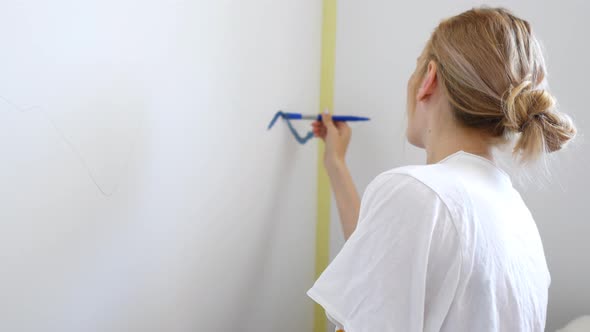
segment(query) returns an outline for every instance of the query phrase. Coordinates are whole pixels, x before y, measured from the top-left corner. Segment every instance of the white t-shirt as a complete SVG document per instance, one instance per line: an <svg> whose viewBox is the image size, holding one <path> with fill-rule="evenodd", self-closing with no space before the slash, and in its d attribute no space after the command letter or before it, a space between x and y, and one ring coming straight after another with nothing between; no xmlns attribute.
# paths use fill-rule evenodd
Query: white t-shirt
<svg viewBox="0 0 590 332"><path fill-rule="evenodd" d="M513 332L522 331L531 332L544 330L550 277L539 234L531 214L505 172L483 157L460 151L435 164L396 168L380 174L368 186L362 198L358 225L337 255L306 294L324 308L329 319L346 332L403 332L426 331L473 332L500 331Z"/></svg>

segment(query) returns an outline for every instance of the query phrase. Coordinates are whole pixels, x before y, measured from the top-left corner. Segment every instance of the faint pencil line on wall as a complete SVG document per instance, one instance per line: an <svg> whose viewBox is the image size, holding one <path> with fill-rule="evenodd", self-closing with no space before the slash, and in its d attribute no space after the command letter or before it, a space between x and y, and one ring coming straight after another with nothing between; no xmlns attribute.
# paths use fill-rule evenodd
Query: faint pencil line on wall
<svg viewBox="0 0 590 332"><path fill-rule="evenodd" d="M132 136L132 142L129 149L124 167L119 173L116 181L112 189L108 191L101 185L94 174L80 151L57 125L51 116L42 110L40 106L23 107L15 103L9 99L1 95L0 94L0 99L17 111L17 112L24 113L32 112L36 110L47 120L63 142L65 143L84 169L93 184L101 194L103 196L108 198L112 197L119 187L123 174L128 170L131 158L134 152L137 138L137 131L139 130L140 126L135 127L136 134Z"/></svg>

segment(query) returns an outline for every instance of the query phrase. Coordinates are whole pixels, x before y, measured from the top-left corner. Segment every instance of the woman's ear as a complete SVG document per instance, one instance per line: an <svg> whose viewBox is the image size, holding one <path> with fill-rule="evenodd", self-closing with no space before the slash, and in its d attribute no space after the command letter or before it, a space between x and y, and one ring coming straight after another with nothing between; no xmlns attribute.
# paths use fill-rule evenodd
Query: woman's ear
<svg viewBox="0 0 590 332"><path fill-rule="evenodd" d="M435 61L431 60L428 64L427 72L425 77L422 82L417 95L417 101L421 101L427 98L434 93L437 86L437 66Z"/></svg>

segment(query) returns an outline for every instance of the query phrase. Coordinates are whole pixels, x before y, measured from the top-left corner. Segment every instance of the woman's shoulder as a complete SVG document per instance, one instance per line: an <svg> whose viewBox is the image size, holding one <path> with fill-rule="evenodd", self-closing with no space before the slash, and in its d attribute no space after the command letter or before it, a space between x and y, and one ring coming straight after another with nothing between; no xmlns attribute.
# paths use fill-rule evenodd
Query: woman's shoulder
<svg viewBox="0 0 590 332"><path fill-rule="evenodd" d="M358 228L365 230L379 230L383 236L397 238L399 234L406 234L408 238L417 237L430 237L434 234L455 234L459 238L463 228L457 226L457 221L463 217L460 212L461 206L456 197L449 195L450 190L440 188L433 184L428 177L423 176L424 173L444 174L432 169L428 164L424 166L414 166L391 169L377 175L368 185L362 200ZM425 231L416 231L421 228Z"/></svg>
<svg viewBox="0 0 590 332"><path fill-rule="evenodd" d="M374 186L379 184L386 183L390 185L394 185L399 182L403 182L407 183L407 187L411 188L422 185L427 187L436 193L440 194L447 189L460 186L460 182L456 178L457 175L454 169L444 164L431 164L429 165L409 165L390 169L379 174L371 181L370 185Z"/></svg>
<svg viewBox="0 0 590 332"><path fill-rule="evenodd" d="M367 187L367 191L379 191L393 193L402 194L411 199L416 199L439 200L443 202L454 217L458 218L466 212L464 210L469 208L470 204L470 198L460 177L457 173L455 169L444 164L431 164L429 165L410 165L391 169L383 172L376 176Z"/></svg>

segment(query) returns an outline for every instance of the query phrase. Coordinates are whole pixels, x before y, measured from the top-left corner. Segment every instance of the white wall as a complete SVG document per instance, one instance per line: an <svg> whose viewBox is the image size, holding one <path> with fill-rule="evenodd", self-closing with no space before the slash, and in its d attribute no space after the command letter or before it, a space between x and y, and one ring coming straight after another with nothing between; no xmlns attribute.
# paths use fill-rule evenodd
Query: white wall
<svg viewBox="0 0 590 332"><path fill-rule="evenodd" d="M0 330L12 331L288 331L310 331L312 326L312 304L305 294L314 277L316 143L299 146L280 122L270 133L264 129L276 109L315 112L318 105L321 14L321 1L165 1L113 0L86 2L29 0L3 4L0 14L0 141ZM393 167L423 161L423 153L404 141L406 83L422 46L439 20L479 4L467 1L439 1L407 3L374 0L359 2L341 0L338 4L335 103L335 112L373 116L372 123L355 126L348 161L360 193L377 173ZM544 186L530 185L521 189L539 224L553 278L549 311L548 332L581 313L590 313L590 265L584 254L590 251L586 189L590 184L584 170L590 151L582 136L574 148L558 154L552 181ZM503 3L530 21L546 46L550 84L563 110L573 115L582 133L588 128L585 99L585 62L590 56L586 41L588 3L569 1L543 3L511 1ZM332 255L343 243L334 203Z"/></svg>
<svg viewBox="0 0 590 332"><path fill-rule="evenodd" d="M281 122L269 133L265 128L276 109L309 112L318 112L321 11L321 1L152 1L146 0L52 1L3 2L0 12L0 155L0 331L113 332L122 331L311 331L313 304L304 293L314 281L316 143L298 146Z"/></svg>
<svg viewBox="0 0 590 332"><path fill-rule="evenodd" d="M589 2L567 0L556 2L514 1L491 1L487 5L503 5L529 21L546 48L550 86L562 109L573 116L582 135L571 149L555 154L556 162L552 164L553 176L551 180L538 182L539 173L533 173L534 182L518 186L536 219L544 244L547 258L553 281L550 291L547 331L553 331L575 317L590 313L590 260L586 257L590 249L590 216L587 191L590 185L586 170L590 160L590 149L583 136L590 128L587 99L588 74L587 63L590 58L590 48L587 44L590 23L587 18L590 7ZM345 114L364 114L374 119L370 124L355 126L348 157L348 163L360 194L373 178L382 171L402 165L423 163L426 155L405 142L406 83L415 66L415 61L431 32L441 20L481 4L476 1L435 1L401 2L380 0L358 1L341 0L338 4L338 14L335 87L335 112ZM332 207L332 258L344 243L334 201Z"/></svg>

